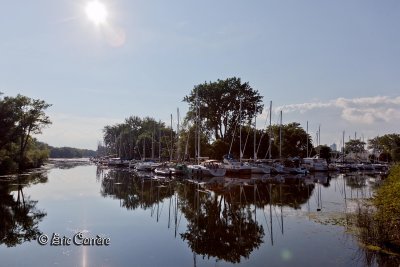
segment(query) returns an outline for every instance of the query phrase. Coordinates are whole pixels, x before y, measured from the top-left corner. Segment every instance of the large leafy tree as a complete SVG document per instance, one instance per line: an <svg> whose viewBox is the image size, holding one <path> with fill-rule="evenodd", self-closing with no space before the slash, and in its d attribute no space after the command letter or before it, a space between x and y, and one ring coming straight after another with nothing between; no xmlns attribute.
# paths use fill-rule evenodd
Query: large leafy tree
<svg viewBox="0 0 400 267"><path fill-rule="evenodd" d="M300 128L300 124L295 122L294 122L280 126L278 125L272 125L272 135L273 143L271 148L272 150L272 157L279 158L279 152L280 146L282 147L281 152L282 157L294 157L298 156L303 157L307 157L307 142L308 144L308 150L312 152L313 146L311 138L301 126ZM282 131L282 141L280 141L280 131ZM282 143L282 145L279 144Z"/></svg>
<svg viewBox="0 0 400 267"><path fill-rule="evenodd" d="M32 99L28 97L18 94L15 98L11 97L6 97L5 100L6 102L10 102L13 107L13 110L16 117L15 131L19 139L19 168L21 171L24 167L24 158L28 142L32 134L38 134L42 133L43 128L52 123L44 111L51 105L42 100L36 99Z"/></svg>
<svg viewBox="0 0 400 267"><path fill-rule="evenodd" d="M196 108L199 107L203 130L211 132L216 140L221 139L228 142L232 137L239 124L252 119L257 113L260 114L263 108L262 101L262 97L259 92L251 87L248 82L242 83L240 78L233 77L225 80L218 80L215 82L207 82L195 86L189 95L185 96L183 100L189 104L189 111L186 119L195 123L196 113Z"/></svg>
<svg viewBox="0 0 400 267"><path fill-rule="evenodd" d="M18 143L18 163L20 171L24 170L25 156L29 144L32 140L32 135L42 133L43 128L52 123L49 118L45 113L45 110L51 105L42 100L34 99L19 94L15 97L4 97L4 99L0 100L0 145L0 149L6 145L9 145L13 143Z"/></svg>

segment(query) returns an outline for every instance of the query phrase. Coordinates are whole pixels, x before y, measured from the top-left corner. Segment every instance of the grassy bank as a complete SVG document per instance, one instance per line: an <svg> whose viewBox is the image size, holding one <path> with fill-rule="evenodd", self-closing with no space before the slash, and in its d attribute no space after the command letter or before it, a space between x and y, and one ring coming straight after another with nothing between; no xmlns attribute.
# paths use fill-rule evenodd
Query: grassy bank
<svg viewBox="0 0 400 267"><path fill-rule="evenodd" d="M388 176L377 190L372 200L365 203L359 207L358 212L354 217L353 223L356 228L357 235L366 255L370 263L375 257L378 262L380 257L390 257L392 260L400 263L400 163L392 167Z"/></svg>
<svg viewBox="0 0 400 267"><path fill-rule="evenodd" d="M400 248L400 163L391 168L390 173L388 177L380 188L378 189L373 201L374 205L376 206L377 210L374 217L377 222L381 227L377 229L380 237L380 240L384 246L395 247L398 251Z"/></svg>

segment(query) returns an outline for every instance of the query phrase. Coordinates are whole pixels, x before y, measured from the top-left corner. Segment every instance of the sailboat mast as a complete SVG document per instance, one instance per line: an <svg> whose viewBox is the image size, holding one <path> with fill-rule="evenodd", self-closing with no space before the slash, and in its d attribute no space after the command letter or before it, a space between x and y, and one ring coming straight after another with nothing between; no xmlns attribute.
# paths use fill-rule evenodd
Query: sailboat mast
<svg viewBox="0 0 400 267"><path fill-rule="evenodd" d="M195 134L197 138L196 137L197 145L196 143L197 148L196 150L197 164L200 164L200 135L200 106L198 96L198 88L196 91L196 134Z"/></svg>
<svg viewBox="0 0 400 267"><path fill-rule="evenodd" d="M321 135L321 131L320 126L319 124L318 137L318 145L319 147L321 143L320 139Z"/></svg>
<svg viewBox="0 0 400 267"><path fill-rule="evenodd" d="M152 153L152 160L154 160L154 156L155 158L154 153L154 144L155 130L155 126L154 126L152 134L152 147L151 145Z"/></svg>
<svg viewBox="0 0 400 267"><path fill-rule="evenodd" d="M240 139L239 137L240 141L239 139L240 143L239 141L240 147L240 162L242 162L242 146L241 142L242 138L241 131L242 127L241 123L242 119L241 115L242 103L242 99L240 99L240 104L239 115L239 119L240 135Z"/></svg>
<svg viewBox="0 0 400 267"><path fill-rule="evenodd" d="M172 161L173 147L173 135L172 120L172 114L170 115L171 123L171 129L170 138L171 142L170 157L170 161Z"/></svg>
<svg viewBox="0 0 400 267"><path fill-rule="evenodd" d="M200 104L198 100L198 140L197 138L198 144L198 164L200 164L201 147L201 128L200 111Z"/></svg>
<svg viewBox="0 0 400 267"><path fill-rule="evenodd" d="M179 108L177 108L177 141L176 139L177 143L177 160L179 161L181 156L180 155L180 147L179 143L180 129L180 117Z"/></svg>
<svg viewBox="0 0 400 267"><path fill-rule="evenodd" d="M345 151L345 131L343 131L342 142L342 163L344 163Z"/></svg>
<svg viewBox="0 0 400 267"><path fill-rule="evenodd" d="M269 159L271 159L272 149L271 147L272 143L272 127L271 123L272 115L272 101L270 101L269 119Z"/></svg>
<svg viewBox="0 0 400 267"><path fill-rule="evenodd" d="M257 106L255 103L254 119L254 141L253 139L254 143L253 145L254 157L254 163L257 159L256 144L256 124L257 110Z"/></svg>
<svg viewBox="0 0 400 267"><path fill-rule="evenodd" d="M307 145L306 148L307 146L306 151L306 158L308 158L309 152L309 144L308 140L309 142L308 137L308 122L307 120L306 131L306 141Z"/></svg>
<svg viewBox="0 0 400 267"><path fill-rule="evenodd" d="M143 161L144 161L146 157L145 156L145 138L143 138Z"/></svg>
<svg viewBox="0 0 400 267"><path fill-rule="evenodd" d="M279 140L280 138L280 143L279 156L281 160L282 156L282 109L280 112L280 127L279 132L280 136Z"/></svg>
<svg viewBox="0 0 400 267"><path fill-rule="evenodd" d="M161 121L159 121L159 162L161 162Z"/></svg>

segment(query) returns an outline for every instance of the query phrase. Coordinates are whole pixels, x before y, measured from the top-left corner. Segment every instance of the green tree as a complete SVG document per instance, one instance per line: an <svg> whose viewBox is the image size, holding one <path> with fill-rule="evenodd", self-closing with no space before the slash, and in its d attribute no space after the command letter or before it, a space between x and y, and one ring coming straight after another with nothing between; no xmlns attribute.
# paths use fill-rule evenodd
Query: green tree
<svg viewBox="0 0 400 267"><path fill-rule="evenodd" d="M225 141L229 142L232 137L235 130L239 124L252 119L257 114L262 113L263 105L261 104L262 98L259 92L251 87L248 82L242 83L240 78L233 77L225 80L218 80L215 82L204 83L195 86L188 96L185 96L183 100L189 104L189 110L186 119L194 123L196 116L196 107L200 106L200 115L202 122L202 130L212 132L215 140L221 139Z"/></svg>
<svg viewBox="0 0 400 267"><path fill-rule="evenodd" d="M3 147L16 139L15 130L16 115L14 111L13 110L13 101L0 99L0 149L4 148ZM0 91L0 95L2 94Z"/></svg>
<svg viewBox="0 0 400 267"><path fill-rule="evenodd" d="M283 157L307 157L307 142L308 144L308 150L312 151L313 147L311 138L301 126L300 128L300 124L295 122L294 122L280 126L278 125L272 125L272 135L273 143L271 148L272 150L272 157L277 158L279 157L280 139L280 127L282 132L282 148L281 152Z"/></svg>
<svg viewBox="0 0 400 267"><path fill-rule="evenodd" d="M360 153L365 152L365 147L366 143L360 140L356 139L353 139L345 143L345 153L351 153L349 152L356 153Z"/></svg>
<svg viewBox="0 0 400 267"><path fill-rule="evenodd" d="M136 116L131 116L124 121L124 123L117 124L110 126L105 126L103 130L103 139L108 155L112 155L127 159L135 158L139 159L143 157L143 149L147 158L154 154L156 158L160 153L162 158L170 158L171 146L173 151L175 150L176 133L168 127L165 127L164 123L156 121L152 118L147 117L143 119ZM159 151L159 145L161 142L161 151ZM171 138L171 132L172 134L172 141Z"/></svg>
<svg viewBox="0 0 400 267"><path fill-rule="evenodd" d="M16 97L5 97L0 100L0 172L9 172L16 171L15 166L17 161L19 171L23 171L26 167L38 167L48 155L47 148L39 144L32 136L32 134L40 134L43 128L51 123L44 111L51 106L44 101L29 98L18 94Z"/></svg>
<svg viewBox="0 0 400 267"><path fill-rule="evenodd" d="M331 160L331 154L332 150L329 146L325 145L322 145L315 147L315 151L316 151L320 158L322 158L326 159L326 160L329 164Z"/></svg>
<svg viewBox="0 0 400 267"><path fill-rule="evenodd" d="M399 161L400 155L397 153L399 153L400 143L400 134L396 134L394 133L392 134L384 134L386 135L376 137L372 139L368 140L368 148L373 150L374 154L380 157L378 158L380 159L389 159L397 161Z"/></svg>
<svg viewBox="0 0 400 267"><path fill-rule="evenodd" d="M42 129L47 126L51 124L49 117L45 114L45 110L51 105L42 100L36 99L32 99L28 97L19 94L15 97L8 97L4 98L4 101L12 106L14 113L16 117L15 126L15 132L18 137L19 141L19 169L20 171L24 170L24 166L25 154L28 142L32 134L38 134L42 133Z"/></svg>

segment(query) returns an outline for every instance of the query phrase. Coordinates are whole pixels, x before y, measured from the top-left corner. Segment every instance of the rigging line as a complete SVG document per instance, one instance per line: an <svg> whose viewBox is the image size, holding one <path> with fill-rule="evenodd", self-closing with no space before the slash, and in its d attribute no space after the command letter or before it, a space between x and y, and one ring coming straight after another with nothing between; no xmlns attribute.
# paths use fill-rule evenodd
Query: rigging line
<svg viewBox="0 0 400 267"><path fill-rule="evenodd" d="M235 135L238 123L236 122L232 138L229 150L229 153L227 154L231 154L231 151L234 139L235 139Z"/></svg>
<svg viewBox="0 0 400 267"><path fill-rule="evenodd" d="M247 205L247 201L243 186L243 184L241 184L240 189L240 200L241 200L242 191L245 199L245 201ZM240 205L242 204L240 201Z"/></svg>
<svg viewBox="0 0 400 267"><path fill-rule="evenodd" d="M262 130L262 134L259 141L256 152L258 154L261 143L262 140L266 133L266 131L264 133L264 130ZM265 121L264 128L262 129L268 130L267 129L268 121L268 119L266 119ZM269 110L268 109L266 116L266 118L268 118L269 114Z"/></svg>
<svg viewBox="0 0 400 267"><path fill-rule="evenodd" d="M246 148L247 143L250 132L250 129L247 133L247 135L243 149L243 152L241 147L241 154L244 155ZM249 128L250 128L251 123L248 124Z"/></svg>
<svg viewBox="0 0 400 267"><path fill-rule="evenodd" d="M267 154L268 155L271 148L270 146L269 146L264 158L265 159L267 158ZM271 144L272 146L272 141Z"/></svg>

